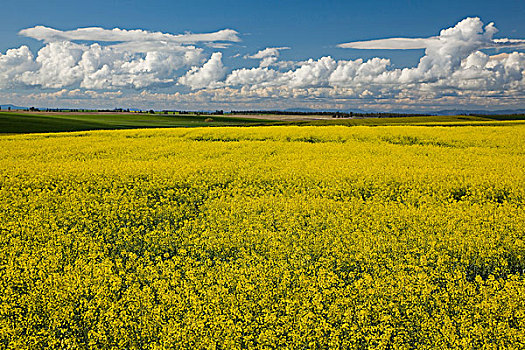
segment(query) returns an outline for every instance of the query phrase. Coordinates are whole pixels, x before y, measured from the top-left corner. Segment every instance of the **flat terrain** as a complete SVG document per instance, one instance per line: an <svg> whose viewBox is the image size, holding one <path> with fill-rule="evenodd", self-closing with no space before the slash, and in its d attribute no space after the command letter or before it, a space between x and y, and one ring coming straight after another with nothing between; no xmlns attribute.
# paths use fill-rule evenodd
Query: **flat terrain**
<svg viewBox="0 0 525 350"><path fill-rule="evenodd" d="M176 349L263 349L525 349L525 131L525 125L510 121L496 126L325 126L231 127L89 131L66 133L3 135L0 140L0 348L10 349Z"/></svg>
<svg viewBox="0 0 525 350"><path fill-rule="evenodd" d="M376 126L383 125L428 125L432 126L499 125L503 125L502 121L510 121L514 124L525 123L525 116L440 116L364 118L349 119L345 118L332 118L331 116L299 115L188 115L130 113L64 112L60 113L48 112L0 112L0 134L56 132L150 128L196 127L213 126L249 126L272 125L310 125L314 126L333 125L355 126L360 125Z"/></svg>
<svg viewBox="0 0 525 350"><path fill-rule="evenodd" d="M259 119L224 116L182 115L143 114L135 113L120 113L116 114L104 113L64 113L42 112L38 113L32 112L0 112L0 133L27 133L102 130L148 128L190 127L209 126L257 125L265 124L267 121ZM214 120L206 121L210 118Z"/></svg>

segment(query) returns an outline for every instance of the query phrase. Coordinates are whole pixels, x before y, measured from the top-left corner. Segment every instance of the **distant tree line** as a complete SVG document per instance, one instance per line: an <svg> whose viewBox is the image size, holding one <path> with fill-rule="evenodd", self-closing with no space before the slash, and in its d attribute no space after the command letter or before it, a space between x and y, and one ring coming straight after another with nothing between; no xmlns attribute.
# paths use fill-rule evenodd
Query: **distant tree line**
<svg viewBox="0 0 525 350"><path fill-rule="evenodd" d="M222 110L210 111L198 111L178 110L163 110L159 113L165 114L184 115L222 115L226 113Z"/></svg>
<svg viewBox="0 0 525 350"><path fill-rule="evenodd" d="M488 114L472 113L467 114L470 116L486 118L497 120L524 120L525 118L525 114L521 113L509 114Z"/></svg>
<svg viewBox="0 0 525 350"><path fill-rule="evenodd" d="M276 110L272 111L259 111L255 110L253 111L231 111L230 114L258 115L313 115L320 116L318 115L331 116L334 118L376 118L399 117L422 116L427 115L425 114L393 113L387 112L370 113L354 112L343 112L315 111L308 112L283 111Z"/></svg>
<svg viewBox="0 0 525 350"><path fill-rule="evenodd" d="M52 108L40 109L33 107L29 108L30 111L35 111L56 112L72 112L76 113L89 112L106 112L119 113L123 112L127 113L130 112L130 109L117 108L113 109L82 109L60 108Z"/></svg>

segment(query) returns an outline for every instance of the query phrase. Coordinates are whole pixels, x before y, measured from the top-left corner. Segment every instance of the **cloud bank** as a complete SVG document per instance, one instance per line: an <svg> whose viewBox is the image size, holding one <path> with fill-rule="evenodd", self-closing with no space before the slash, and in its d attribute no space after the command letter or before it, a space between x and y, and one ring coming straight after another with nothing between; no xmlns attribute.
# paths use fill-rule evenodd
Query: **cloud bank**
<svg viewBox="0 0 525 350"><path fill-rule="evenodd" d="M263 68L268 67L273 65L277 62L280 55L280 50L289 50L289 47L270 47L259 51L255 54L251 55L246 55L245 58L255 59L259 59L260 61L259 67Z"/></svg>
<svg viewBox="0 0 525 350"><path fill-rule="evenodd" d="M224 65L222 51L207 53L210 49L219 50L240 40L237 32L230 29L201 34L173 34L122 29L84 28L68 31L62 31L40 26L23 30L20 34L45 42L44 47L34 54L25 46L0 54L0 90L38 88L40 93L31 92L31 96L42 101L57 101L78 98L78 91L89 91L94 103L108 92L125 103L157 103L189 105L193 103L205 108L222 103L223 107L272 108L289 104L314 108L344 108L368 106L439 106L464 104L479 106L497 103L502 106L523 107L525 94L525 54L519 51L525 47L525 39L493 38L498 31L492 22L485 26L479 18L466 18L452 27L444 29L437 36L426 38L395 38L339 44L340 48L363 49L425 49L424 53L416 66L401 69L394 67L389 59L378 57L366 60L336 60L329 56L298 61L280 61L280 52L290 47L269 47L243 56L248 63L252 60L259 60L258 66L233 69L229 69ZM513 52L491 55L482 50L509 47ZM70 95L64 91L76 91Z"/></svg>

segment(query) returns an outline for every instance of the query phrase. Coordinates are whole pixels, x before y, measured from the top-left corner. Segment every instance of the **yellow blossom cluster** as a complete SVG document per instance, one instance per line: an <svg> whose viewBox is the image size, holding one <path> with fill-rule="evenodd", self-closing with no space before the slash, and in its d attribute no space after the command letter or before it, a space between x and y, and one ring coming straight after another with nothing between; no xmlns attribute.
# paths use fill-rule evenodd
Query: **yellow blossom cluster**
<svg viewBox="0 0 525 350"><path fill-rule="evenodd" d="M0 349L516 349L525 348L525 125L435 127L411 126L357 127L264 127L102 131L58 134L0 136Z"/></svg>

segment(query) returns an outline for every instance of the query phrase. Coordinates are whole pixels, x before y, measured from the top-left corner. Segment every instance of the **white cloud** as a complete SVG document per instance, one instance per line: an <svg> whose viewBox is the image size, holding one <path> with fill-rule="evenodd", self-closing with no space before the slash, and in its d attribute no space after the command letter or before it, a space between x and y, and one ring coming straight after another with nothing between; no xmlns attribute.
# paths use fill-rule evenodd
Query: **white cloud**
<svg viewBox="0 0 525 350"><path fill-rule="evenodd" d="M391 64L389 59L373 58L367 61L360 59L353 61L339 61L336 68L329 77L329 85L342 87L356 85L366 83L375 83L380 81L383 83L391 83L394 76L388 74L387 68Z"/></svg>
<svg viewBox="0 0 525 350"><path fill-rule="evenodd" d="M71 90L63 89L55 92L41 93L33 93L27 96L34 99L60 100L65 99L79 99L81 100L107 98L119 98L124 95L122 91L103 91L103 92L91 90L87 90L75 89Z"/></svg>
<svg viewBox="0 0 525 350"><path fill-rule="evenodd" d="M203 59L203 49L185 43L203 41L205 45L215 41L238 41L237 33L231 29L205 34L188 34L176 35L161 33L153 33L141 30L126 30L118 29L108 30L100 28L85 28L69 31L62 31L40 26L21 31L22 34L48 43L37 53L36 59L26 47L6 53L4 61L0 61L0 75L3 70L6 77L2 82L9 82L10 86L38 86L44 88L80 87L90 89L143 88L155 85L174 85L180 74L178 70L190 67L201 63ZM23 58L26 62L17 62L15 69L6 58L13 56L16 51L19 60ZM89 41L112 42L103 46L97 42L89 45L72 41Z"/></svg>
<svg viewBox="0 0 525 350"><path fill-rule="evenodd" d="M327 85L331 74L337 66L337 62L330 57L323 57L318 60L311 59L301 65L298 69L287 72L286 75L289 79L289 86L294 87L321 86Z"/></svg>
<svg viewBox="0 0 525 350"><path fill-rule="evenodd" d="M268 67L275 64L278 60L281 50L289 50L289 47L270 47L259 51L253 55L248 55L244 58L257 59L261 60L259 67L263 68Z"/></svg>
<svg viewBox="0 0 525 350"><path fill-rule="evenodd" d="M336 46L341 48L364 49L394 50L423 49L427 48L431 42L438 39L434 37L435 38L394 38L382 39L363 41L358 41L340 44Z"/></svg>
<svg viewBox="0 0 525 350"><path fill-rule="evenodd" d="M230 73L226 79L225 84L229 86L252 86L256 87L261 84L266 85L279 80L279 77L282 77L283 74L271 69L258 67L256 68L246 69L246 68L235 70Z"/></svg>
<svg viewBox="0 0 525 350"><path fill-rule="evenodd" d="M283 73L269 69L234 70L226 79L226 85L239 85L243 83L256 88L267 86L285 86L291 88L320 88L327 87L352 89L358 91L366 88L368 92L361 96L391 97L405 90L411 92L418 90L427 92L431 90L439 94L446 89L476 90L481 89L498 89L504 91L508 88L523 89L525 84L523 54L519 53L508 54L492 58L480 51L494 42L493 36L497 31L492 23L485 27L479 18L467 18L455 26L441 31L440 35L425 41L426 50L418 65L414 67L402 69L393 69L389 59L375 58L365 61L361 59L350 61L336 61L330 57L323 57L317 60L312 59L298 63L298 67ZM263 49L258 57L266 57Z"/></svg>
<svg viewBox="0 0 525 350"><path fill-rule="evenodd" d="M197 67L195 66L183 76L179 79L179 83L189 86L192 89L199 89L208 87L212 87L225 76L226 70L222 62L222 53L216 51L207 62L201 67Z"/></svg>
<svg viewBox="0 0 525 350"><path fill-rule="evenodd" d="M23 46L19 48L7 50L5 54L0 54L0 88L10 88L18 82L22 74L33 71L37 69L37 65L34 61L33 55L27 46Z"/></svg>
<svg viewBox="0 0 525 350"><path fill-rule="evenodd" d="M136 30L129 30L117 28L111 29L107 29L96 27L81 28L68 31L63 31L43 26L35 26L35 27L23 29L18 34L45 42L68 41L85 41L108 42L143 42L147 41L162 42L185 44L191 43L224 41L231 42L240 42L237 32L231 29L225 29L215 32L209 33L195 34L191 33L174 35L169 33L153 32L138 29Z"/></svg>
<svg viewBox="0 0 525 350"><path fill-rule="evenodd" d="M436 36L425 38L391 38L361 41L357 41L336 45L341 48L361 49L370 50L374 49L381 50L398 50L421 49L427 49L436 46L440 46L439 42L447 38L458 38L458 31L463 31L463 39L473 38L478 34L483 32L482 23L479 18L467 18L452 28L446 29L441 32L440 36ZM493 39L492 36L497 32L493 23L489 23L485 28L485 36L479 46L479 49L498 48L514 48L516 49L525 48L525 40L519 39L511 39L507 38Z"/></svg>
<svg viewBox="0 0 525 350"><path fill-rule="evenodd" d="M430 82L438 79L447 77L461 66L461 61L469 56L470 54L483 48L493 41L492 38L497 31L492 22L483 28L483 24L479 18L467 18L458 23L456 26L442 30L437 40L433 40L425 50L425 55L421 58L417 67L404 69L401 73L400 82L404 83L411 82Z"/></svg>
<svg viewBox="0 0 525 350"><path fill-rule="evenodd" d="M175 84L177 76L177 70L200 63L203 57L202 49L191 46L177 47L173 50L150 51L145 53L124 50L120 47L102 46L98 44L85 45L65 41L48 43L40 50L34 60L29 50L25 47L18 49L25 54L18 54L18 62L15 67L9 69L11 75L17 75L1 81L11 81L16 84L46 88L80 87L90 89L109 89L125 87L132 88L144 88L152 85ZM10 66L10 63L0 61L0 72ZM12 54L11 49L6 56ZM19 62L23 58L26 63Z"/></svg>
<svg viewBox="0 0 525 350"><path fill-rule="evenodd" d="M213 42L208 42L210 43L206 43L206 46L214 49L225 49L230 47L233 45L230 43L225 43L221 42L217 43Z"/></svg>
<svg viewBox="0 0 525 350"><path fill-rule="evenodd" d="M21 30L22 35L44 41L45 45L34 57L27 47L11 50L4 55L0 55L0 87L22 86L35 86L48 89L74 88L99 89L131 88L138 89L154 86L174 86L180 76L186 72L180 70L202 64L204 49L188 43L199 43L203 45L224 47L230 43L240 41L237 31L228 29L202 34L182 34L178 35L140 30L135 30L92 28L84 28L68 31L63 31L41 26ZM86 44L85 41L92 41L92 44Z"/></svg>
<svg viewBox="0 0 525 350"><path fill-rule="evenodd" d="M205 62L205 50L202 46L222 46L238 40L237 34L226 31L204 34L185 34L179 35L115 29L87 28L64 32L42 27L29 28L23 34L46 41L45 46L35 55L25 46L0 54L0 89L22 88L28 86L59 90L33 95L48 100L65 99L83 101L87 98L102 100L104 92L125 91L115 97L128 103L143 103L148 98L157 103L163 103L161 97L177 103L211 105L225 103L241 108L271 103L276 109L280 103L328 108L344 108L339 106L361 104L365 107L374 104L382 106L411 106L420 104L422 108L440 104L465 103L483 105L499 100L502 104L523 106L525 95L525 54L518 52L525 41L518 39L493 39L497 31L492 23L484 26L479 18L467 18L454 26L443 30L436 37L413 39L396 38L344 44L344 47L405 49L424 48L424 53L417 65L402 69L395 68L387 58L336 60L329 56L301 61L279 61L280 52L288 47L268 47L244 58L261 60L255 67L227 70L222 61L222 52L216 52ZM490 56L482 50L496 47L513 47L517 51ZM152 93L150 87L170 87L181 90L175 93ZM188 86L192 92L185 92L176 85ZM143 92L133 92L128 89L139 89ZM86 92L83 100L80 92ZM86 41L97 41L86 45Z"/></svg>
<svg viewBox="0 0 525 350"><path fill-rule="evenodd" d="M494 39L493 42L494 45L490 47L486 47L489 48L505 48L524 49L525 47L525 40L519 39L513 39L503 38L501 39Z"/></svg>
<svg viewBox="0 0 525 350"><path fill-rule="evenodd" d="M68 86L80 81L82 78L82 72L81 68L78 64L83 56L84 50L83 46L69 42L58 42L48 44L40 50L36 59L36 63L40 69L26 72L21 76L21 81L29 85L38 85L50 88L60 88L64 86Z"/></svg>

